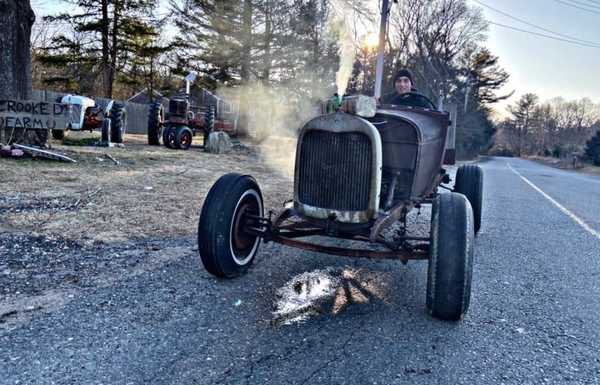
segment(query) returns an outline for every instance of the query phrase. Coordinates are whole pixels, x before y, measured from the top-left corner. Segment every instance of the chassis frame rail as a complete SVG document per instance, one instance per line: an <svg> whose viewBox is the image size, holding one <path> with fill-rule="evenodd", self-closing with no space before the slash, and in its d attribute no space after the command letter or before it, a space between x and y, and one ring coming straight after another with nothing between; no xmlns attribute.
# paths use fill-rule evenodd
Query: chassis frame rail
<svg viewBox="0 0 600 385"><path fill-rule="evenodd" d="M288 208L284 210L273 220L259 216L247 215L244 228L245 232L261 237L266 242L273 242L300 249L341 256L382 260L387 259L399 260L405 264L410 260L429 260L429 242L409 245L406 241L428 241L430 238L420 237L402 237L403 244L395 245L382 239L372 242L367 234L362 231L353 231L333 229L328 226L324 227L318 226L305 220L292 209ZM370 243L385 247L388 250L376 250L361 248L347 248L318 244L296 239L310 236L323 236L336 239L343 239ZM299 218L300 221L285 223L294 217Z"/></svg>

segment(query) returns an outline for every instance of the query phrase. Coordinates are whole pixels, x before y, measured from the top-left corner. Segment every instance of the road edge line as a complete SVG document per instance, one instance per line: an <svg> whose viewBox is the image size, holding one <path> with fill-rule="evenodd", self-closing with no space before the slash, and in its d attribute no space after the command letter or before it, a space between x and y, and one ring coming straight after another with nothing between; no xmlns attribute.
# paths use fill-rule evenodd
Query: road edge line
<svg viewBox="0 0 600 385"><path fill-rule="evenodd" d="M561 211L568 216L589 233L599 239L600 239L600 232L596 231L584 221L573 213L563 206L550 196L526 178L516 170L507 161L507 165L511 171L512 171L522 179L529 185L556 206Z"/></svg>

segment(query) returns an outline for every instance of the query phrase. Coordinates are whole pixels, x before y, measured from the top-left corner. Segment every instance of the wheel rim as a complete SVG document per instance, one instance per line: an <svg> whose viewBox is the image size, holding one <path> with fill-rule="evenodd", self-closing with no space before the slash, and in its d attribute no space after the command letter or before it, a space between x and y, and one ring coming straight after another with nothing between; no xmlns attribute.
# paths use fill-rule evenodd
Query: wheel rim
<svg viewBox="0 0 600 385"><path fill-rule="evenodd" d="M191 134L187 131L183 133L181 139L181 143L182 147L187 148L190 144L191 146Z"/></svg>
<svg viewBox="0 0 600 385"><path fill-rule="evenodd" d="M235 263L241 266L246 265L253 257L260 243L260 237L247 234L243 230L245 223L244 217L248 214L257 215L262 215L263 208L260 196L256 190L246 190L239 199L236 205L230 227L230 250Z"/></svg>
<svg viewBox="0 0 600 385"><path fill-rule="evenodd" d="M169 145L174 146L175 144L175 138L176 134L174 129L170 127L167 129L166 137L169 144Z"/></svg>

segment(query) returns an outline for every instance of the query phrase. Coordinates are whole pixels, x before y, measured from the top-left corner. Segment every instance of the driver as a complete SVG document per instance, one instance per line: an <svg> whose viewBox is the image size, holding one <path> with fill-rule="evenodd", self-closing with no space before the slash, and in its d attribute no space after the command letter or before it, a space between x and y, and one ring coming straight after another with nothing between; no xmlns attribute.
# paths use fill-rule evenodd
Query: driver
<svg viewBox="0 0 600 385"><path fill-rule="evenodd" d="M382 104L400 105L405 106L428 108L432 108L425 97L420 95L414 86L414 78L412 72L407 69L401 69L396 75L394 79L394 85L395 91L383 96L382 100Z"/></svg>

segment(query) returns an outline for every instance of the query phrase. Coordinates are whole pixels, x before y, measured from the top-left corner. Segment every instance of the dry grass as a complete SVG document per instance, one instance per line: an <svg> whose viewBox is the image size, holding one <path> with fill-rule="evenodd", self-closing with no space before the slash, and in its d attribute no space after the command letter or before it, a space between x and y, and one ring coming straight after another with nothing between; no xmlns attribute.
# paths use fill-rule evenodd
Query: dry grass
<svg viewBox="0 0 600 385"><path fill-rule="evenodd" d="M583 173L598 175L600 175L600 168L586 163L578 163L577 167L573 167L573 163L572 159L568 158L558 158L550 157L534 156L530 156L526 158L543 164L552 167L567 170L571 170Z"/></svg>
<svg viewBox="0 0 600 385"><path fill-rule="evenodd" d="M253 175L262 187L266 208L278 209L285 200L292 197L292 181L269 167L258 150L252 146L224 155L209 154L198 148L182 151L169 150L162 146L148 146L144 135L126 135L126 148L103 148L83 146L65 146L55 141L52 148L78 160L77 165L51 161L24 159L16 160L0 159L0 231L13 230L48 235L60 235L73 240L100 240L106 242L151 237L191 236L195 235L199 212L203 200L213 183L222 175L229 172L239 172ZM121 163L117 165L104 154L109 154Z"/></svg>

